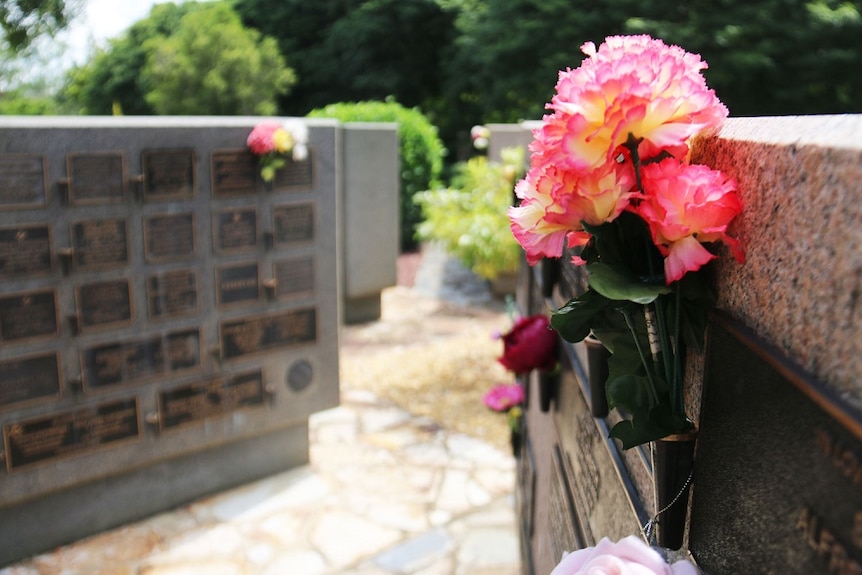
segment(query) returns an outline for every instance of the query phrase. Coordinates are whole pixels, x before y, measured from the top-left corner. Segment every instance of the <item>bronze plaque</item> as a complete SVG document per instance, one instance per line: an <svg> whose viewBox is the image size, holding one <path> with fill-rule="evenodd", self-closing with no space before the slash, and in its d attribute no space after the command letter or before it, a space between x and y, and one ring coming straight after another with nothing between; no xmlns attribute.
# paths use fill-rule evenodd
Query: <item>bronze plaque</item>
<svg viewBox="0 0 862 575"><path fill-rule="evenodd" d="M3 430L6 449L6 462L9 471L65 456L84 453L123 441L137 439L140 435L138 402L135 398L104 403L67 412L12 423L4 426Z"/></svg>
<svg viewBox="0 0 862 575"><path fill-rule="evenodd" d="M277 297L295 297L313 294L315 286L314 276L315 268L313 256L300 257L281 260L274 263L275 293Z"/></svg>
<svg viewBox="0 0 862 575"><path fill-rule="evenodd" d="M195 251L195 229L194 214L190 213L151 216L144 219L144 230L145 252L147 261L166 261L187 259L193 256Z"/></svg>
<svg viewBox="0 0 862 575"><path fill-rule="evenodd" d="M9 405L41 399L58 397L60 392L60 376L59 359L57 353L51 353L27 358L18 358L0 362L0 409Z"/></svg>
<svg viewBox="0 0 862 575"><path fill-rule="evenodd" d="M120 153L101 153L99 154L70 154L67 158L67 171L69 179L69 197L70 203L87 204L117 202L122 201L124 194L125 171L124 166L124 156Z"/></svg>
<svg viewBox="0 0 862 575"><path fill-rule="evenodd" d="M550 486L548 529L553 557L561 559L563 552L570 552L585 547L587 544L579 531L573 497L570 489L563 455L558 445L555 445L553 450L552 475Z"/></svg>
<svg viewBox="0 0 862 575"><path fill-rule="evenodd" d="M800 371L780 353L725 316L715 316L708 329L703 405L698 443L691 514L690 548L703 571L711 573L766 573L799 574L862 573L862 418L856 409Z"/></svg>
<svg viewBox="0 0 862 575"><path fill-rule="evenodd" d="M215 213L213 219L214 239L216 250L221 253L228 253L254 251L257 246L258 237L257 220L257 211L253 208L243 208Z"/></svg>
<svg viewBox="0 0 862 575"><path fill-rule="evenodd" d="M211 156L212 170L212 192L214 197L245 195L253 194L257 192L260 179L260 167L258 158L246 149L232 150L214 151Z"/></svg>
<svg viewBox="0 0 862 575"><path fill-rule="evenodd" d="M216 271L216 286L217 302L219 306L226 306L259 301L260 295L259 267L257 263L244 264L220 267Z"/></svg>
<svg viewBox="0 0 862 575"><path fill-rule="evenodd" d="M145 201L167 201L187 199L193 197L196 189L195 155L192 149L179 149L177 150L145 150L142 154L142 169L144 177L143 196Z"/></svg>
<svg viewBox="0 0 862 575"><path fill-rule="evenodd" d="M76 290L77 309L80 328L101 327L109 326L113 324L130 322L132 318L132 301L129 281L125 279L121 279L80 285Z"/></svg>
<svg viewBox="0 0 862 575"><path fill-rule="evenodd" d="M52 252L51 229L47 224L37 226L24 226L0 229L0 279L17 276L41 274L50 272L52 268Z"/></svg>
<svg viewBox="0 0 862 575"><path fill-rule="evenodd" d="M221 322L220 329L221 350L223 357L230 359L250 354L315 342L317 338L316 308L307 308L284 312L276 315L261 316Z"/></svg>
<svg viewBox="0 0 862 575"><path fill-rule="evenodd" d="M186 385L168 390L160 391L158 399L159 421L160 429L165 430L207 419L223 416L242 408L263 405L265 397L262 374L259 370L251 373L237 375L227 379L217 379Z"/></svg>
<svg viewBox="0 0 862 575"><path fill-rule="evenodd" d="M6 208L19 207L37 207L44 206L47 200L46 187L46 158L39 155L0 154L0 207Z"/></svg>
<svg viewBox="0 0 862 575"><path fill-rule="evenodd" d="M314 240L314 205L310 203L275 207L273 211L274 236L274 244L288 244L308 242Z"/></svg>
<svg viewBox="0 0 862 575"><path fill-rule="evenodd" d="M147 291L149 315L152 318L162 318L193 313L197 310L197 274L190 270L181 270L179 271L168 271L149 276L147 282Z"/></svg>
<svg viewBox="0 0 862 575"><path fill-rule="evenodd" d="M0 298L0 342L6 343L34 338L55 336L59 334L55 292L51 290L43 290L7 296Z"/></svg>
<svg viewBox="0 0 862 575"><path fill-rule="evenodd" d="M93 220L72 224L73 253L76 267L84 269L122 266L128 264L127 223L125 219L107 219L103 220Z"/></svg>
<svg viewBox="0 0 862 575"><path fill-rule="evenodd" d="M283 167L276 171L272 186L276 189L310 189L313 185L313 172L311 154L306 159L299 161L294 161L288 157Z"/></svg>
<svg viewBox="0 0 862 575"><path fill-rule="evenodd" d="M200 336L197 329L172 333L165 336L158 335L131 341L109 343L88 348L82 351L82 371L86 387L95 389L127 383L168 373L199 367L201 363L200 348Z"/></svg>

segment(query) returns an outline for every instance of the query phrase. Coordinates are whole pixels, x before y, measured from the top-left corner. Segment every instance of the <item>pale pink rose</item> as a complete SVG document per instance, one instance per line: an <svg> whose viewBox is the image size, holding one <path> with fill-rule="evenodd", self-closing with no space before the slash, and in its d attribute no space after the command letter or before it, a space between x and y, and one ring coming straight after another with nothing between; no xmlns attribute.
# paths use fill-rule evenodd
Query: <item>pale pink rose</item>
<svg viewBox="0 0 862 575"><path fill-rule="evenodd" d="M590 575L595 574L618 575L698 575L698 569L688 561L678 561L669 566L658 553L639 538L634 536L627 536L616 543L605 537L594 547L590 547L566 554L550 575Z"/></svg>
<svg viewBox="0 0 862 575"><path fill-rule="evenodd" d="M701 71L708 66L699 56L645 35L608 37L597 49L591 42L581 48L588 56L576 70L568 69L560 73L554 97L548 107L554 113L546 117L534 147L544 162L550 162L564 169L588 171L611 160L631 135L642 140L639 146L639 155L643 160L653 157L663 150L682 158L687 153L689 141L694 135L719 129L727 115L727 109L707 86Z"/></svg>
<svg viewBox="0 0 862 575"><path fill-rule="evenodd" d="M254 127L247 139L247 147L256 155L264 155L276 151L276 143L275 138L276 132L283 131L282 127L279 123L273 122L262 122Z"/></svg>
<svg viewBox="0 0 862 575"><path fill-rule="evenodd" d="M738 241L726 234L726 229L735 216L742 211L742 204L736 192L736 182L722 173L702 165L684 165L673 159L667 159L661 162L645 165L642 170L644 198L633 210L648 223L654 242L665 257L665 279L668 284L683 277L689 271L694 271L716 257L704 247L702 243L721 242L727 245L740 263L744 262L744 253Z"/></svg>
<svg viewBox="0 0 862 575"><path fill-rule="evenodd" d="M499 412L505 412L520 404L524 401L524 391L520 384L498 384L491 388L483 397L483 403L492 410Z"/></svg>

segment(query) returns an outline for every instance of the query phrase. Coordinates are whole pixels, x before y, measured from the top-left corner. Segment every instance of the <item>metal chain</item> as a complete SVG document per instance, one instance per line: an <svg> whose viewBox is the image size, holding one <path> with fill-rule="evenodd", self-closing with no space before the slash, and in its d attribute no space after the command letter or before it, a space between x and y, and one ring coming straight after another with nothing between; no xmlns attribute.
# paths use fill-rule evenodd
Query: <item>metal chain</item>
<svg viewBox="0 0 862 575"><path fill-rule="evenodd" d="M655 513L652 518L648 520L641 530L646 538L648 543L652 544L654 541L654 529L656 524L659 523L658 519L659 515L665 512L676 503L691 483L694 471L692 470L682 487L670 503L660 510Z"/></svg>

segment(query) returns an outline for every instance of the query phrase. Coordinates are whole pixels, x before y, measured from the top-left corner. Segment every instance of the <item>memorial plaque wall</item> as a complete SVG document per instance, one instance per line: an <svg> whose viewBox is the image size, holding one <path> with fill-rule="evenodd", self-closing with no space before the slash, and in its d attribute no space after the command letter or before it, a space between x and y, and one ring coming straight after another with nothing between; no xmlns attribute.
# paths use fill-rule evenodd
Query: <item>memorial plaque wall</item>
<svg viewBox="0 0 862 575"><path fill-rule="evenodd" d="M0 516L17 518L0 524L0 567L8 560L62 543L68 527L46 526L32 542L19 533L31 517L54 515L57 505L95 507L117 524L180 502L226 483L252 479L307 460L307 417L312 413L338 404L338 320L336 242L336 194L338 173L316 165L338 166L337 123L311 124L308 160L287 163L270 185L260 179L258 159L245 149L245 141L254 124L246 119L180 120L106 119L84 129L73 120L52 119L0 120L0 466ZM194 457L194 474L181 472L150 484L154 501L140 501L112 479L113 490L88 487L114 477L136 477L165 464L181 466L183 457ZM78 522L81 537L94 528L72 512L58 515L57 525ZM230 456L242 442L256 442L240 449L247 465ZM194 486L202 469L208 469L206 487ZM296 443L269 447L289 436Z"/></svg>

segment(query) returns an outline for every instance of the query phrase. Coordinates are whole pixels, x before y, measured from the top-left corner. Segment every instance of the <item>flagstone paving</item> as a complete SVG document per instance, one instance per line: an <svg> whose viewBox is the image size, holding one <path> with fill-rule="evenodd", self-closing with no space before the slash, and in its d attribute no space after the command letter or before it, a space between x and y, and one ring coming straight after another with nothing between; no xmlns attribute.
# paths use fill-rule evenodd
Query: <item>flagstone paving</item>
<svg viewBox="0 0 862 575"><path fill-rule="evenodd" d="M190 504L1 569L0 575L497 575L517 575L521 570L514 505L515 463L504 442L479 439L480 434L458 432L430 410L422 415L406 410L366 386L353 386L342 376L341 406L310 417L310 464ZM468 323L476 330L475 342L488 335L489 325L500 326L500 313L477 314L443 311L433 298L449 288L449 295L481 294L475 283L454 288L439 279L432 266L442 267L446 261L429 257L417 273L418 288L399 286L384 296L384 313L390 318L406 317L416 325L431 329L434 341L420 341L417 345L426 351L448 333L459 350L470 344L462 338ZM396 345L392 333L411 335L414 331L400 322L385 320L356 329L344 339L346 346L370 357L394 346L403 352L412 342ZM491 438L506 434L503 421L478 419L473 400L467 406L485 432L492 426ZM425 308L434 320L407 317ZM474 363L488 359L470 355L452 360ZM420 382L412 393L424 393Z"/></svg>
<svg viewBox="0 0 862 575"><path fill-rule="evenodd" d="M519 546L513 509L514 461L511 455L472 437L448 431L429 419L411 414L364 390L345 391L340 407L313 415L310 422L311 464L182 507L77 543L0 570L0 575L315 575L342 574L371 575L411 574L424 575L514 575L520 572Z"/></svg>

